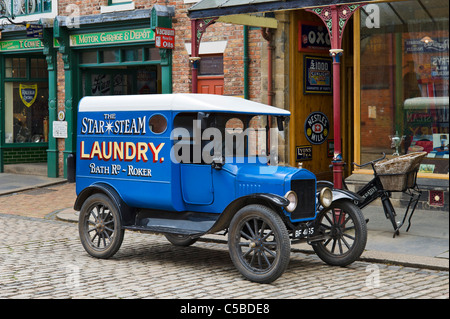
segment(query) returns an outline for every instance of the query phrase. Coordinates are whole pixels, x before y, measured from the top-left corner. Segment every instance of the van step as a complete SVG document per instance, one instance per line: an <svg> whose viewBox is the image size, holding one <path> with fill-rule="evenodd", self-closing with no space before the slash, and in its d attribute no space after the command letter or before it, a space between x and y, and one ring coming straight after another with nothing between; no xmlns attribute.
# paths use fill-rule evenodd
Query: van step
<svg viewBox="0 0 450 319"><path fill-rule="evenodd" d="M221 214L202 213L196 212L166 212L145 210L141 210L136 215L135 224L125 227L126 229L152 232L159 233L165 233L195 236L195 235L199 236L211 229Z"/></svg>

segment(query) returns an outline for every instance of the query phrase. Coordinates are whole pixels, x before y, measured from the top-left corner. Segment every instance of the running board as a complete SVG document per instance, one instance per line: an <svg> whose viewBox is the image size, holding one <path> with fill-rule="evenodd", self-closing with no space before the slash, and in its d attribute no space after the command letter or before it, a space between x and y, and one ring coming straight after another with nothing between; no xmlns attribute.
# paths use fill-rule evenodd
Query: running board
<svg viewBox="0 0 450 319"><path fill-rule="evenodd" d="M193 212L176 212L141 210L136 214L135 223L134 225L126 226L123 228L131 230L145 231L157 233L165 233L192 236L194 237L203 235L211 229L221 214L217 214Z"/></svg>

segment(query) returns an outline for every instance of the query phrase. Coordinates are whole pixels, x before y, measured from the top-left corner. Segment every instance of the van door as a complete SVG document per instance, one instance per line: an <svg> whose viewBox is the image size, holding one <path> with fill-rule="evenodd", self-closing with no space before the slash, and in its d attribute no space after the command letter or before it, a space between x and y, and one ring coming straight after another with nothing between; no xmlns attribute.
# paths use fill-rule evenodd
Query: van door
<svg viewBox="0 0 450 319"><path fill-rule="evenodd" d="M202 164L181 164L180 167L181 182L182 198L186 204L201 205L209 205L213 203L214 198L213 194L212 173L212 169L210 165Z"/></svg>
<svg viewBox="0 0 450 319"><path fill-rule="evenodd" d="M213 192L212 169L211 165L203 163L201 158L201 154L194 154L194 152L200 152L201 148L194 147L194 134L199 134L199 128L194 129L194 125L198 115L197 113L182 113L175 116L174 121L174 127L172 139L174 140L174 160L179 163L180 169L180 179L181 195L183 200L186 204L197 205L209 205L213 203L214 199Z"/></svg>

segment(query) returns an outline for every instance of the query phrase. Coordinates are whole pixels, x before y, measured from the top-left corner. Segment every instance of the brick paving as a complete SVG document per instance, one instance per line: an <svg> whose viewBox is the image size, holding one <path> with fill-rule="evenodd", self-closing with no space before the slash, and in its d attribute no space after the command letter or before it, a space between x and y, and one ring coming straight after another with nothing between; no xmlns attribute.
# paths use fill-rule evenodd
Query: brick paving
<svg viewBox="0 0 450 319"><path fill-rule="evenodd" d="M83 249L80 243L76 224L56 221L50 218L55 212L72 207L75 197L74 184L63 184L0 197L0 298L54 298L58 299L75 298L87 299L94 298L223 299L388 299L449 299L449 272L380 264L358 261L347 267L332 267L325 264L316 256L293 251L288 270L274 283L267 285L256 284L243 279L231 262L226 244L200 240L193 246L184 248L172 246L163 236L126 231L122 247L113 258L106 260L91 258Z"/></svg>
<svg viewBox="0 0 450 319"><path fill-rule="evenodd" d="M74 183L64 183L45 187L32 189L27 191L0 196L0 214L6 214L40 218L44 218L49 214L59 211L63 209L73 207L76 198L75 185Z"/></svg>
<svg viewBox="0 0 450 319"><path fill-rule="evenodd" d="M389 299L449 298L449 272L358 262L344 268L328 266L315 256L293 252L288 270L276 281L269 285L261 285L244 280L231 263L226 244L199 241L193 246L185 248L172 246L163 236L126 231L124 242L120 250L113 258L106 260L95 259L85 253L79 241L76 224L24 217L0 215L0 298L146 298L243 299Z"/></svg>

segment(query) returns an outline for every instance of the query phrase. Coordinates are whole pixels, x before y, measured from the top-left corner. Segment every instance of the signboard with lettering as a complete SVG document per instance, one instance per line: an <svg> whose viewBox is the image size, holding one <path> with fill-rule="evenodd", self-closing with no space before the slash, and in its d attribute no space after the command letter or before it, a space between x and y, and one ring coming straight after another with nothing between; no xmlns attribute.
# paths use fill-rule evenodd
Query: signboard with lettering
<svg viewBox="0 0 450 319"><path fill-rule="evenodd" d="M43 25L39 24L27 24L26 27L27 37L30 38L35 38L42 39L43 37Z"/></svg>
<svg viewBox="0 0 450 319"><path fill-rule="evenodd" d="M312 160L312 147L311 145L308 145L304 146L296 146L296 161L299 162L299 161Z"/></svg>
<svg viewBox="0 0 450 319"><path fill-rule="evenodd" d="M66 121L53 121L53 137L56 138L67 138L68 136L68 122Z"/></svg>
<svg viewBox="0 0 450 319"><path fill-rule="evenodd" d="M14 40L0 41L0 52L22 51L27 50L31 50L42 49L45 47L40 39L29 38L31 39L22 39Z"/></svg>
<svg viewBox="0 0 450 319"><path fill-rule="evenodd" d="M421 39L411 39L405 40L404 46L405 50L405 53L426 53L445 52L449 52L449 40L445 39L433 38L435 39L430 39L431 41L426 42Z"/></svg>
<svg viewBox="0 0 450 319"><path fill-rule="evenodd" d="M299 21L298 28L298 50L304 52L328 52L331 47L331 43L327 28L325 26L323 23L317 23L311 22Z"/></svg>
<svg viewBox="0 0 450 319"><path fill-rule="evenodd" d="M314 145L318 145L324 143L328 136L330 127L329 125L329 121L327 117L324 113L320 112L312 112L307 118L305 122L305 135L308 141Z"/></svg>
<svg viewBox="0 0 450 319"><path fill-rule="evenodd" d="M154 31L148 28L144 29L139 29L119 31L103 32L84 34L78 34L70 36L70 46L73 47L86 46L108 44L130 43L134 42L149 41L155 41L155 35Z"/></svg>
<svg viewBox="0 0 450 319"><path fill-rule="evenodd" d="M332 94L332 59L327 57L304 56L304 94Z"/></svg>
<svg viewBox="0 0 450 319"><path fill-rule="evenodd" d="M175 43L175 33L174 29L170 28L168 28L156 27L155 32L155 46L159 48L170 49L174 49Z"/></svg>

